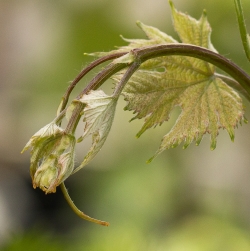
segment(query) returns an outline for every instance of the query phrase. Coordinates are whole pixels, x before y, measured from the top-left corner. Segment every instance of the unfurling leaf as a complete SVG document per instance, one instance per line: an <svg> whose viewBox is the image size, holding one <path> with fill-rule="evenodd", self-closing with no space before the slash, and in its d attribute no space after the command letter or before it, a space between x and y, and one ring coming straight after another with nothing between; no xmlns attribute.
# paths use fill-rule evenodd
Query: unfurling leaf
<svg viewBox="0 0 250 251"><path fill-rule="evenodd" d="M82 141L85 138L90 135L92 135L92 145L90 149L84 158L84 159L80 166L75 169L74 173L76 172L89 163L101 149L108 135L112 125L115 112L117 102L117 98L106 95L103 91L99 90L97 91L92 91L87 95L85 95L78 101L86 104L86 105L83 111L83 121L86 122L84 130L84 134L78 139L78 142Z"/></svg>
<svg viewBox="0 0 250 251"><path fill-rule="evenodd" d="M159 125L168 120L172 111L176 107L180 107L182 111L170 132L164 136L160 147L152 159L164 150L178 146L182 141L185 149L193 140L198 145L205 133L211 133L211 149L216 148L216 138L218 134L218 130L222 128L227 130L232 140L234 139L234 129L243 118L243 106L242 101L239 95L221 79L216 75L214 66L204 61L195 58L179 56L165 56L160 58L151 59L142 64L140 68L131 78L124 89L123 94L127 103L126 110L132 110L136 114L133 119L137 119L145 118L145 123L137 135L138 137L148 129L154 126ZM183 43L196 45L216 51L210 41L211 29L204 12L201 18L197 20L183 13L177 11L171 2L174 27L180 38ZM138 47L142 47L159 44L176 43L174 39L155 28L141 24L139 25L147 35L148 40L137 39L131 40L127 40L130 44L118 50L121 51ZM121 78L123 73L120 73L113 78L118 82Z"/></svg>

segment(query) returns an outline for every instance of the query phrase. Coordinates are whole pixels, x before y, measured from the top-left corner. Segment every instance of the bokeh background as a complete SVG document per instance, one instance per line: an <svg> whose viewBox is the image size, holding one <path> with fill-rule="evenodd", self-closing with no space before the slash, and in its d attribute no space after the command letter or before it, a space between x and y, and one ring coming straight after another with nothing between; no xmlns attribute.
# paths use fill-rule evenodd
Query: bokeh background
<svg viewBox="0 0 250 251"><path fill-rule="evenodd" d="M173 120L147 132L138 140L135 135L142 125L142 121L128 122L133 114L123 111L124 101L120 100L112 130L106 143L96 159L83 170L72 176L65 183L76 205L86 213L96 218L109 221L111 225L107 228L84 221L77 217L68 206L59 189L56 194L46 195L38 189L33 190L29 174L29 153L19 154L28 140L35 132L54 118L58 104L69 83L92 58L83 56L83 52L107 51L124 44L119 35L129 38L145 38L143 34L134 22L139 20L146 24L155 26L177 38L172 26L170 10L167 0L50 0L0 0L0 7L0 185L0 250L22 250L74 250L132 251L136 250L203 251L250 251L250 186L249 125L244 125L236 131L235 143L231 142L226 132L221 131L216 150L209 151L209 136L205 136L199 148L193 145L183 151L181 147L164 152L149 165L145 161L153 155L159 144L162 137L169 129ZM203 9L207 9L208 19L213 29L212 42L219 52L249 71L249 64L244 55L237 26L233 0L174 0L176 8L199 19ZM250 1L243 0L247 24L250 30ZM79 163L86 152L89 144L81 144L78 149L77 156ZM76 89L74 95L84 87L91 76L87 76ZM249 106L245 100L247 118L249 118ZM109 90L113 83L108 82L104 90Z"/></svg>

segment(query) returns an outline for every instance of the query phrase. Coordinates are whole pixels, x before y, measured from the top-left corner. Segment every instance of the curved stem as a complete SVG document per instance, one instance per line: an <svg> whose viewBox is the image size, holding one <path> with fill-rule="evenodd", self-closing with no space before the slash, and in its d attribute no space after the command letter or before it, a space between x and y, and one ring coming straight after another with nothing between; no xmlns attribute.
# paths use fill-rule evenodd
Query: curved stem
<svg viewBox="0 0 250 251"><path fill-rule="evenodd" d="M61 123L62 119L65 117L66 113L66 109L64 109L64 110L60 112L54 120L54 121L57 125Z"/></svg>
<svg viewBox="0 0 250 251"><path fill-rule="evenodd" d="M86 105L82 103L78 103L75 107L74 111L73 111L70 119L64 131L66 134L70 134L74 135L76 129L79 121L81 117L81 113L85 106Z"/></svg>
<svg viewBox="0 0 250 251"><path fill-rule="evenodd" d="M246 56L250 62L250 45L249 36L247 32L246 27L243 11L241 1L239 0L234 0L237 17L239 26L242 43L245 51Z"/></svg>
<svg viewBox="0 0 250 251"><path fill-rule="evenodd" d="M94 77L87 86L77 97L77 99L80 99L83 95L88 93L89 91L98 89L101 85L113 75L122 69L128 66L126 65L128 64L116 64L110 63L110 64ZM126 54L125 52L123 55Z"/></svg>
<svg viewBox="0 0 250 251"><path fill-rule="evenodd" d="M66 200L73 211L81 218L88 221L105 226L109 226L109 223L107 222L95 219L85 214L77 208L71 199L65 186L64 182L63 181L60 185L60 187Z"/></svg>
<svg viewBox="0 0 250 251"><path fill-rule="evenodd" d="M58 110L57 114L61 113L65 108L67 104L69 97L72 91L78 82L89 72L97 66L107 61L118 58L127 53L121 52L119 53L111 54L100 58L96 60L91 63L81 71L71 83L68 88L63 97L62 96L62 100L58 108Z"/></svg>
<svg viewBox="0 0 250 251"><path fill-rule="evenodd" d="M124 60L120 62L116 63L112 63L107 66L100 73L95 76L87 86L77 97L78 100L85 94L86 94L91 90L95 90L99 88L103 83L113 75L119 71L127 67L135 62L138 66L135 70L139 67L139 65L147 60L157 57L166 56L187 56L197 58L205 61L214 65L230 75L233 78L241 85L248 95L250 95L250 76L238 66L234 63L228 59L223 56L208 49L201 47L193 45L187 44L167 44L165 45L158 45L149 47L141 48L134 49L129 52L128 57L128 61ZM76 106L74 111L72 112L72 116L65 131L70 132L75 129L79 120L82 108ZM124 83L126 83L129 78L135 72L133 70L133 73L127 76L128 78ZM117 93L114 95L120 94L123 87L121 87L121 91L117 90ZM121 54L124 55L125 53Z"/></svg>
<svg viewBox="0 0 250 251"><path fill-rule="evenodd" d="M80 99L83 95L88 93L89 91L98 89L102 84L114 74L120 70L126 67L122 64L115 64L111 63L98 74L93 78L87 86L77 97L77 99ZM81 116L80 113L81 113L83 108L83 103L78 103L80 104L76 105L74 110L73 111L70 119L65 130L66 133L70 133L74 132Z"/></svg>
<svg viewBox="0 0 250 251"><path fill-rule="evenodd" d="M155 46L139 49L135 49L131 51L131 52L137 60L143 62L149 59L162 56L176 56L174 55L183 56L188 56L200 59L212 64L219 68L228 74L236 80L245 90L250 95L250 76L238 66L234 63L228 59L221 55L205 48L197 46L186 44L168 44L166 45L161 45Z"/></svg>

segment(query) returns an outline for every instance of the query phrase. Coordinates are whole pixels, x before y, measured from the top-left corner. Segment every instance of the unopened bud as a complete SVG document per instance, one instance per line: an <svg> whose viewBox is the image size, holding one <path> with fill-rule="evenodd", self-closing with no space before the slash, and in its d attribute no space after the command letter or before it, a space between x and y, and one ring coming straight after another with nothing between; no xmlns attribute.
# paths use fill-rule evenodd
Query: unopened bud
<svg viewBox="0 0 250 251"><path fill-rule="evenodd" d="M51 154L41 165L37 170L34 176L33 182L33 186L34 188L38 187L47 193L47 191L54 192L56 191L54 186L53 185L55 182L58 176L58 170L56 167L55 163L57 160L56 161L56 156Z"/></svg>
<svg viewBox="0 0 250 251"><path fill-rule="evenodd" d="M52 193L56 192L56 187L61 184L64 180L70 176L73 170L74 164L75 137L72 135L64 133L64 131L53 122L40 130L34 135L32 137L26 145L23 151L28 150L26 149L31 148L31 162L30 171L33 183L34 188L38 187L47 193Z"/></svg>

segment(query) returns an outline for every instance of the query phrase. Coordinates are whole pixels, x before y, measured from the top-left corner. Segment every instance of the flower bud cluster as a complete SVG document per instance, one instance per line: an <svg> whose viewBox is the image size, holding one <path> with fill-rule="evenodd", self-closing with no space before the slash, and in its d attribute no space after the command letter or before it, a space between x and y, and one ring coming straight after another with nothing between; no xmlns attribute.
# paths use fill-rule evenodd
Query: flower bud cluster
<svg viewBox="0 0 250 251"><path fill-rule="evenodd" d="M64 180L70 176L74 168L74 155L75 145L76 141L74 136L70 134L66 134L62 128L61 128L53 122L52 122L41 129L35 134L31 138L24 148L22 152L26 151L27 149L31 148L31 159L30 172L34 189L35 188L38 187L46 193L52 193L56 192L56 187L61 184Z"/></svg>

